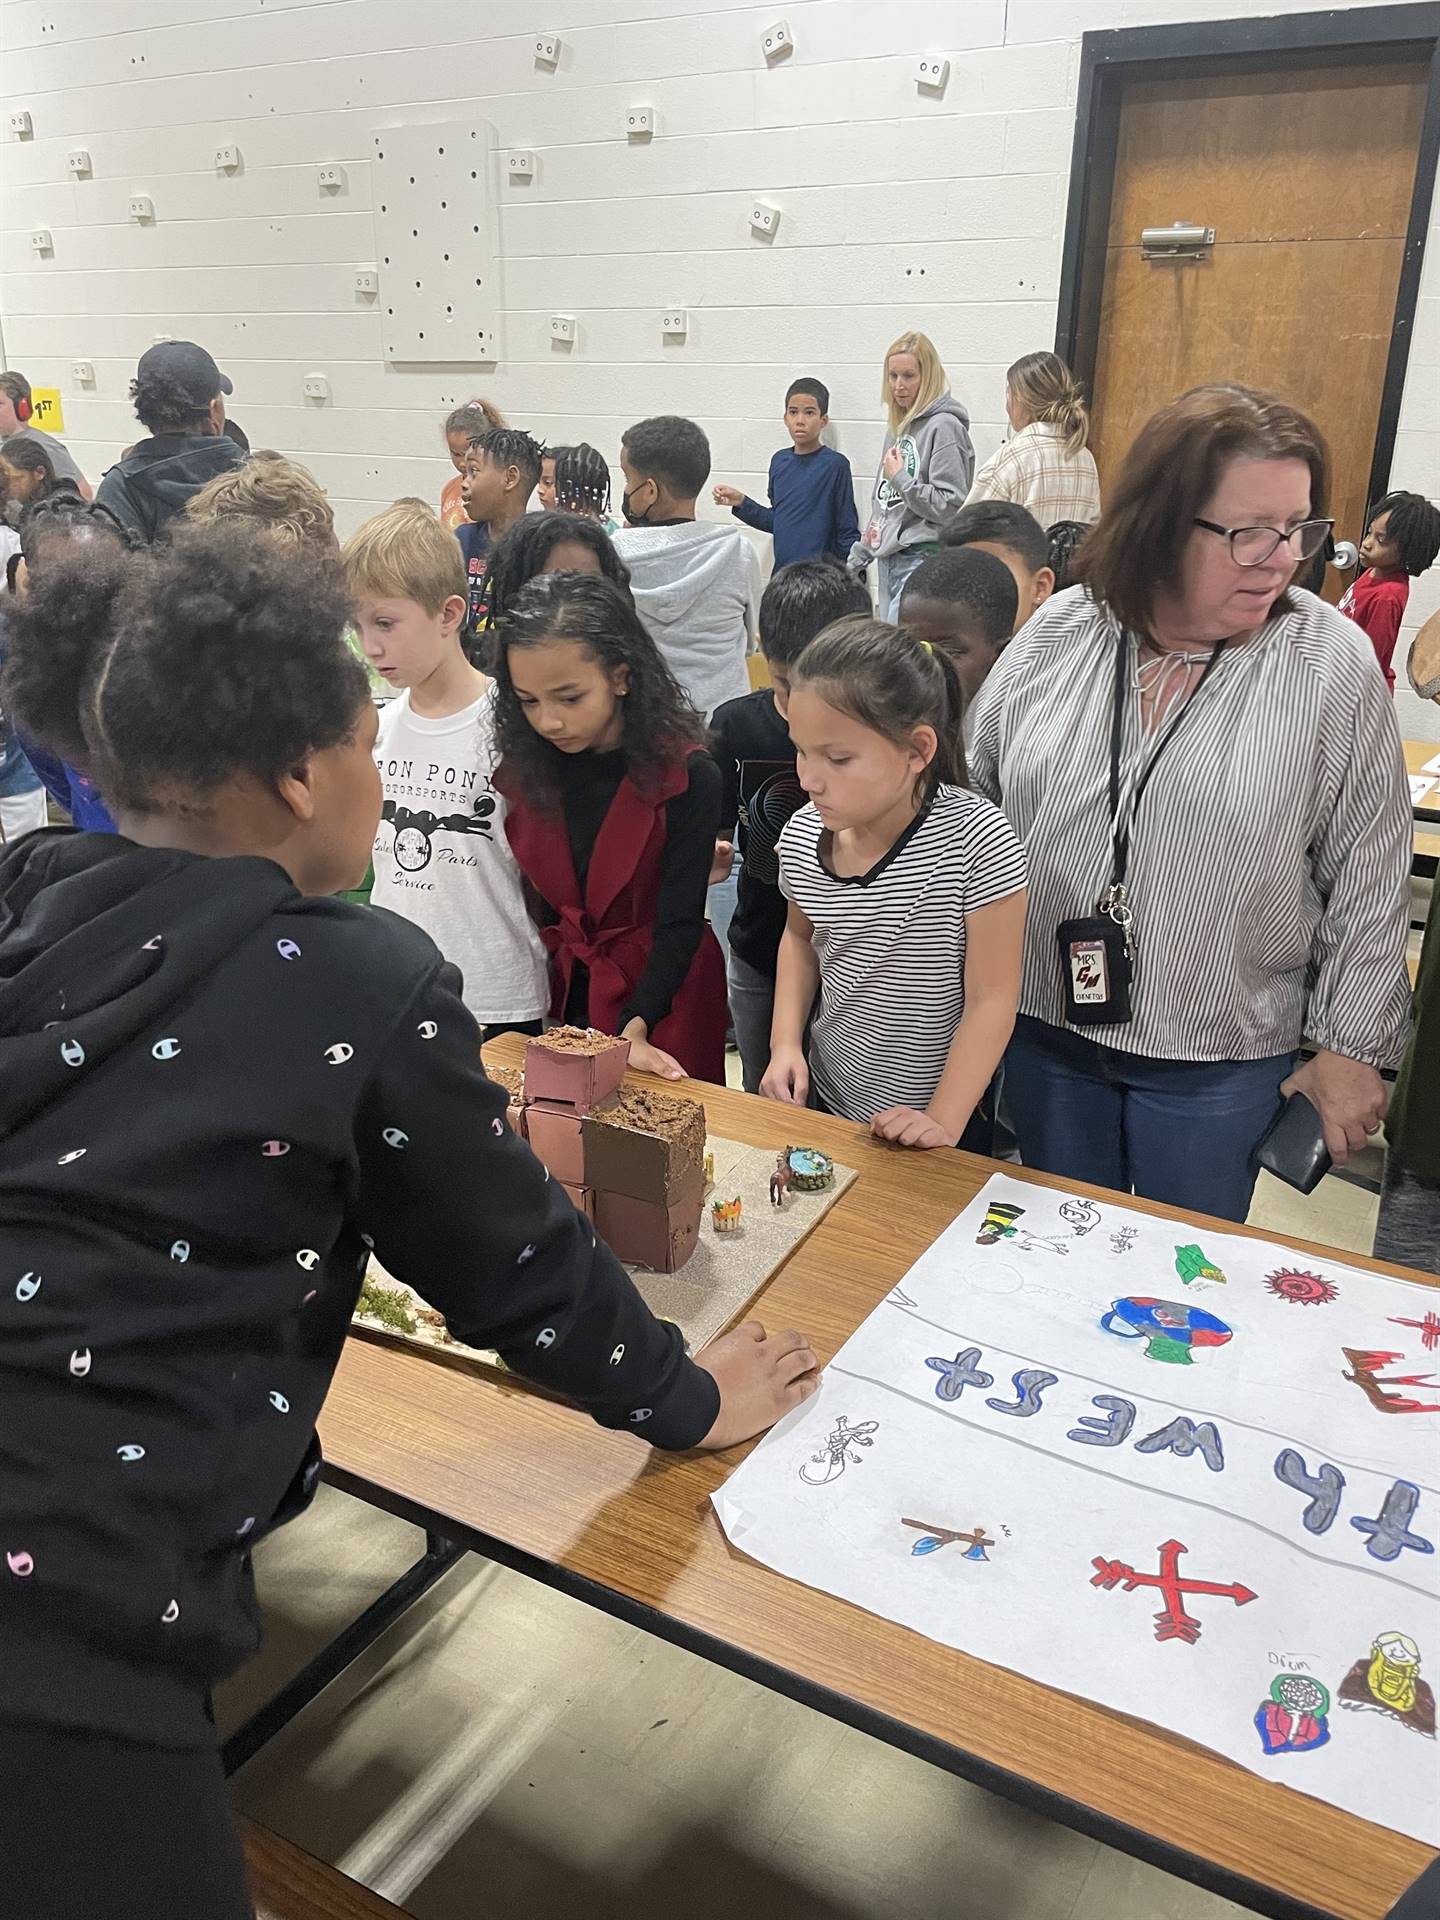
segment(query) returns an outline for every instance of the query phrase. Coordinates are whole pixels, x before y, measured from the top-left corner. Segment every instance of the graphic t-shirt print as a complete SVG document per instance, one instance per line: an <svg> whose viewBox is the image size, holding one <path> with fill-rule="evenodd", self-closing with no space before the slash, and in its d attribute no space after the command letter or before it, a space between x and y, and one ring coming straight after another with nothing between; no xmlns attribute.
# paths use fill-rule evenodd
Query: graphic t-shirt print
<svg viewBox="0 0 1440 1920"><path fill-rule="evenodd" d="M383 751L376 756L387 794L380 819L394 829L393 854L397 869L396 883L405 884L402 875L418 875L432 867L477 865L476 853L448 841L474 835L494 842L497 801L488 777L473 766L456 766L406 753L387 755Z"/></svg>
<svg viewBox="0 0 1440 1920"><path fill-rule="evenodd" d="M883 520L894 505L899 502L901 497L893 482L882 473L875 488L873 511L863 539L863 545L873 548L879 545ZM918 456L915 440L907 434L896 443L907 477L913 481L918 471Z"/></svg>

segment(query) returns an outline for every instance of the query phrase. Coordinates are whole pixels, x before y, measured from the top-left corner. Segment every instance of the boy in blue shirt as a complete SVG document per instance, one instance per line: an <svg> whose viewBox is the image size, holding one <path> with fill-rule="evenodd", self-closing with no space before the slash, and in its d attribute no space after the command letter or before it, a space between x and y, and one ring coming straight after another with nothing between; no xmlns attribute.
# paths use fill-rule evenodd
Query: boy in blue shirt
<svg viewBox="0 0 1440 1920"><path fill-rule="evenodd" d="M792 382L786 394L785 424L793 447L777 452L771 460L768 479L769 507L762 506L732 486L716 485L713 496L717 505L730 506L735 516L749 526L773 535L776 571L796 560L835 556L843 561L859 535L852 474L847 458L820 442L828 417L829 391L818 379L805 377Z"/></svg>

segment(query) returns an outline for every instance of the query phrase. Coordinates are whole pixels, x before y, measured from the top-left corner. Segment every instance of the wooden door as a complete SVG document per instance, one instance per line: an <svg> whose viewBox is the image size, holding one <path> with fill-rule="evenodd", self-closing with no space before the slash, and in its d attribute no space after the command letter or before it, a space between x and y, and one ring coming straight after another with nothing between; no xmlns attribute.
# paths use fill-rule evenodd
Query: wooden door
<svg viewBox="0 0 1440 1920"><path fill-rule="evenodd" d="M1206 75L1132 83L1121 102L1095 370L1092 446L1105 488L1142 422L1164 401L1202 381L1234 380L1278 393L1312 415L1329 439L1335 466L1331 505L1338 538L1360 539L1413 187L1428 75L1421 62ZM1208 258L1191 262L1141 259L1140 231L1181 221L1215 227L1217 240Z"/></svg>

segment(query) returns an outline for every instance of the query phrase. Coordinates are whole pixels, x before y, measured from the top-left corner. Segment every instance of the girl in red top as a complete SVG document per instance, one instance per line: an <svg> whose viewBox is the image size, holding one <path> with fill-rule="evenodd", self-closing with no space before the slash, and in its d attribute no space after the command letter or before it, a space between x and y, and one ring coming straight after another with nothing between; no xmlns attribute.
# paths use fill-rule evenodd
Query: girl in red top
<svg viewBox="0 0 1440 1920"><path fill-rule="evenodd" d="M518 595L504 621L496 670L497 786L507 797L506 833L525 878L551 960L552 1016L630 1039L632 1066L668 1078L689 1075L723 1084L726 1005L723 959L704 917L707 884L720 813L720 772L705 749L704 729L637 616L628 595L611 580L563 572L537 577Z"/></svg>
<svg viewBox="0 0 1440 1920"><path fill-rule="evenodd" d="M1427 570L1440 550L1440 511L1420 494L1393 491L1381 500L1369 523L1358 553L1367 569L1358 576L1341 599L1338 610L1360 626L1371 641L1392 694L1396 683L1392 660L1407 602L1410 578Z"/></svg>

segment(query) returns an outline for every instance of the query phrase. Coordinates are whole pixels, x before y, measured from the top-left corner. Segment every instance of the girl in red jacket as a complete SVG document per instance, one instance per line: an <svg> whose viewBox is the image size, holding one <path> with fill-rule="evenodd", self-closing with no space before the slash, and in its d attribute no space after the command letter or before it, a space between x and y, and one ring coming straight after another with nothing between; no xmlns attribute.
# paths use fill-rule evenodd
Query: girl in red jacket
<svg viewBox="0 0 1440 1920"><path fill-rule="evenodd" d="M703 914L720 808L720 772L706 751L704 730L624 593L607 579L558 572L535 579L517 597L501 631L497 676L497 738L502 758L494 780L507 798L506 832L529 886L551 963L552 1016L630 1038L632 1066L672 1079L685 1074L723 1084L726 1007L723 960Z"/></svg>
<svg viewBox="0 0 1440 1920"><path fill-rule="evenodd" d="M1360 626L1370 639L1390 691L1394 692L1393 656L1408 599L1411 578L1429 569L1440 550L1440 510L1419 494L1396 491L1383 497L1371 518L1358 553L1365 566L1340 601L1338 610Z"/></svg>

